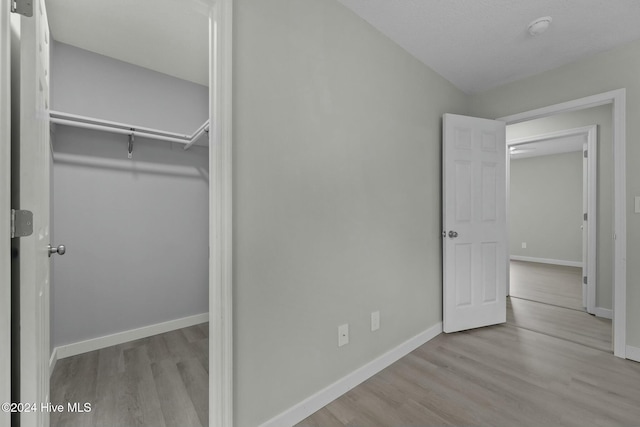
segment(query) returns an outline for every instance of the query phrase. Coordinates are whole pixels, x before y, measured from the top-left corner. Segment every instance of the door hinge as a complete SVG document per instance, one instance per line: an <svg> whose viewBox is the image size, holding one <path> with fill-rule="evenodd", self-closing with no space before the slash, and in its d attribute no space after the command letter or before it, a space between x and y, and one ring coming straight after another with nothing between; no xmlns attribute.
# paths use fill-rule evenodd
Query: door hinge
<svg viewBox="0 0 640 427"><path fill-rule="evenodd" d="M588 217L588 215L589 214L585 213L583 215L583 220L586 221L587 221Z"/></svg>
<svg viewBox="0 0 640 427"><path fill-rule="evenodd" d="M14 238L30 236L33 232L33 214L31 211L23 210L15 210L11 209L11 238Z"/></svg>
<svg viewBox="0 0 640 427"><path fill-rule="evenodd" d="M587 276L583 276L583 284L585 284L586 286L587 282Z"/></svg>
<svg viewBox="0 0 640 427"><path fill-rule="evenodd" d="M587 158L588 156L588 150L584 150L583 154L584 158Z"/></svg>
<svg viewBox="0 0 640 427"><path fill-rule="evenodd" d="M33 17L33 0L10 0L11 6L11 12L19 14L28 17Z"/></svg>

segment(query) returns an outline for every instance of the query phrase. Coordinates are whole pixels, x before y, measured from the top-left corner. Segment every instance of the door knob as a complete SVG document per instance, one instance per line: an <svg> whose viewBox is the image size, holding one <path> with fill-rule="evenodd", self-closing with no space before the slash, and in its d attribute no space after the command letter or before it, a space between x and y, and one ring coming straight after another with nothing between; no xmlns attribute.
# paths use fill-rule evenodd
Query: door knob
<svg viewBox="0 0 640 427"><path fill-rule="evenodd" d="M454 238L458 237L458 233L455 231L449 231L449 234L448 234L450 238Z"/></svg>
<svg viewBox="0 0 640 427"><path fill-rule="evenodd" d="M48 245L49 258L51 255L56 253L60 255L64 255L66 251L66 247L64 245L60 245L57 247L53 247L50 245Z"/></svg>

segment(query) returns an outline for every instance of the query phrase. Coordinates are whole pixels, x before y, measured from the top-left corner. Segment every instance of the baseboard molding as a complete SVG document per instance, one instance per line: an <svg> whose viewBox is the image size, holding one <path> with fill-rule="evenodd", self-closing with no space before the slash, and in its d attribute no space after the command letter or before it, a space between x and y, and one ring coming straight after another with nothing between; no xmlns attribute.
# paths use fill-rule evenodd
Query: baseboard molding
<svg viewBox="0 0 640 427"><path fill-rule="evenodd" d="M58 359L57 354L57 348L54 348L52 352L50 357L49 368L49 375L51 376L54 370Z"/></svg>
<svg viewBox="0 0 640 427"><path fill-rule="evenodd" d="M632 360L638 362L640 362L640 348L627 345L626 348L626 359Z"/></svg>
<svg viewBox="0 0 640 427"><path fill-rule="evenodd" d="M599 307L595 307L594 310L594 314L595 316L604 318L609 319L613 319L613 310Z"/></svg>
<svg viewBox="0 0 640 427"><path fill-rule="evenodd" d="M59 346L55 348L53 353L56 355L56 360L65 358L80 354L139 339L206 322L210 319L208 313L204 313L196 315L190 316L165 322L134 329L70 344Z"/></svg>
<svg viewBox="0 0 640 427"><path fill-rule="evenodd" d="M440 334L443 330L442 323L437 324L403 343L318 392L271 419L260 425L260 427L274 427L293 426L306 418L374 375Z"/></svg>
<svg viewBox="0 0 640 427"><path fill-rule="evenodd" d="M551 259L541 258L521 256L515 255L511 255L510 258L512 260L519 261L523 261L548 264L565 266L578 267L582 268L582 262L578 261L574 261Z"/></svg>

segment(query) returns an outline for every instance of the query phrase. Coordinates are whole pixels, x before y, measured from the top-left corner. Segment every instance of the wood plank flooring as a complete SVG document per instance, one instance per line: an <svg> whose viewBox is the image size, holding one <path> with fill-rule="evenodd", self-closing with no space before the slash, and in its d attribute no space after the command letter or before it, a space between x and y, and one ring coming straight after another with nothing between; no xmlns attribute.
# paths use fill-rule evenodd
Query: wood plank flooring
<svg viewBox="0 0 640 427"><path fill-rule="evenodd" d="M296 427L380 427L448 425L517 426L559 425L566 426L625 426L640 425L640 363L617 359L608 350L610 346L610 322L579 311L514 298L507 306L508 324L449 334L442 334L347 393L300 423ZM92 403L92 412L83 414L53 413L50 421L53 427L206 426L208 418L208 326L203 324L60 360L52 376L52 402L65 405L69 402ZM586 326L589 321L597 322L594 328Z"/></svg>
<svg viewBox="0 0 640 427"><path fill-rule="evenodd" d="M515 298L507 298L507 323L534 331L606 351L612 352L612 321L608 319L597 317L582 311L576 310Z"/></svg>
<svg viewBox="0 0 640 427"><path fill-rule="evenodd" d="M549 304L583 311L582 298L582 268L555 265L520 261L510 261L510 296Z"/></svg>
<svg viewBox="0 0 640 427"><path fill-rule="evenodd" d="M208 323L194 326L59 360L51 378L51 403L65 405L69 402L92 403L92 412L80 413L63 412L51 414L51 427L125 427L138 426L161 427L202 427L208 425Z"/></svg>
<svg viewBox="0 0 640 427"><path fill-rule="evenodd" d="M607 352L507 324L451 334L442 334L350 391L300 423L296 427L372 427L453 425L486 426L640 426L640 363L620 359Z"/></svg>

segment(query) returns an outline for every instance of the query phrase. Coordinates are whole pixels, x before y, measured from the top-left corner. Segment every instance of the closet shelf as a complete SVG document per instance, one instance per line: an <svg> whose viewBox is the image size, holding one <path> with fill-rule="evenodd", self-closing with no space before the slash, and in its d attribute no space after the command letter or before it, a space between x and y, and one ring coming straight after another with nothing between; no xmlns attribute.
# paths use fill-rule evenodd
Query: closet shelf
<svg viewBox="0 0 640 427"><path fill-rule="evenodd" d="M205 121L196 131L189 135L176 133L133 125L94 118L56 111L50 111L50 123L62 125L109 132L118 134L129 135L130 139L130 144L129 155L131 155L132 144L134 136L178 143L185 145L184 150L189 149L203 134L209 130L209 120Z"/></svg>

